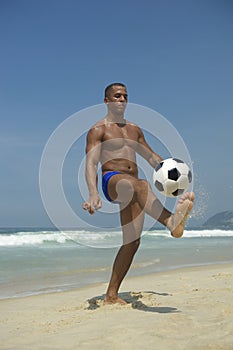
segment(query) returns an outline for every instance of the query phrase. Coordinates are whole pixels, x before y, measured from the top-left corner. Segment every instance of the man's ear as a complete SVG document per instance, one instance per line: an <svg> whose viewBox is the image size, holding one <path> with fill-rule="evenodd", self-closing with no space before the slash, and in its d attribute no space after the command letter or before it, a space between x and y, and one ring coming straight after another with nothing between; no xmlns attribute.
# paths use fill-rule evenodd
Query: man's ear
<svg viewBox="0 0 233 350"><path fill-rule="evenodd" d="M104 103L107 104L109 101L108 97L105 97L104 99Z"/></svg>

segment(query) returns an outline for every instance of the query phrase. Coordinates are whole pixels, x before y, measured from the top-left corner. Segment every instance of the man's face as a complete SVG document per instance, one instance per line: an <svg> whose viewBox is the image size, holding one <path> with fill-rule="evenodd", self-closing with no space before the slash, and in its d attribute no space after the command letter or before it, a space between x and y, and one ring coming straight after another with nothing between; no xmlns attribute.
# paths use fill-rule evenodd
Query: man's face
<svg viewBox="0 0 233 350"><path fill-rule="evenodd" d="M123 113L126 107L126 105L128 100L128 96L126 88L121 86L113 86L110 90L108 97L106 97L104 101L108 106L109 109L113 112L117 114Z"/></svg>

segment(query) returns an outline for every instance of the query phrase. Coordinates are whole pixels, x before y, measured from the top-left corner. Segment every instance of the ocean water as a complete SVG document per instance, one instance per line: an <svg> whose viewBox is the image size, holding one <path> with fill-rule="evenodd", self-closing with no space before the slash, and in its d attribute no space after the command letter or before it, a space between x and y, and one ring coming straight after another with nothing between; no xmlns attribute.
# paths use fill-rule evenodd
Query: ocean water
<svg viewBox="0 0 233 350"><path fill-rule="evenodd" d="M121 243L121 231L107 230L103 232L79 230L63 232L43 229L0 229L0 299L21 297L31 295L52 292L56 292L74 289L97 283L108 282L113 262ZM184 267L233 262L233 230L186 230L182 239L173 239L166 230L158 230L143 232L140 246L127 276L134 276L180 268Z"/></svg>

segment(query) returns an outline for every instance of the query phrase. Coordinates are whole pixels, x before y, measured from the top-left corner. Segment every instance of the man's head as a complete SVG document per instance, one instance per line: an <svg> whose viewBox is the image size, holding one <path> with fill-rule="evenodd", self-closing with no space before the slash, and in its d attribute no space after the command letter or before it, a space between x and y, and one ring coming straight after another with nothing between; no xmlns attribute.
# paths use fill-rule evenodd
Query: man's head
<svg viewBox="0 0 233 350"><path fill-rule="evenodd" d="M125 88L125 90L127 90L126 87L126 85L122 83L120 83L114 82L116 83L112 83L105 88L105 99L108 98L109 98L113 88L116 87L121 87Z"/></svg>
<svg viewBox="0 0 233 350"><path fill-rule="evenodd" d="M128 96L126 86L122 83L113 83L109 85L108 85L105 90L105 96L104 101L107 105L108 106L108 110L114 114L123 114L126 107L126 104L128 100Z"/></svg>

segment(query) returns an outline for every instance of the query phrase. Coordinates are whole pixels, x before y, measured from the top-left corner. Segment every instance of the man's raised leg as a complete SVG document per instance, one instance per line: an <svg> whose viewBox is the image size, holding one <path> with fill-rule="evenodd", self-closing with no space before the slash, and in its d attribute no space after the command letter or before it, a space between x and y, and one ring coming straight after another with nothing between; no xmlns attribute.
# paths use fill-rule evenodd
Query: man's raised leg
<svg viewBox="0 0 233 350"><path fill-rule="evenodd" d="M140 180L136 179L131 176L123 174L125 175L117 175L110 179L111 184L110 188L114 197L121 202L121 199L125 200L127 197L131 199L133 197L135 201L137 201L142 211L143 211L168 228L171 232L172 236L178 238L182 236L183 234L185 223L191 210L192 209L195 197L193 192L187 192L180 196L176 209L174 214L165 208L159 200L155 195L151 188L150 184L144 180Z"/></svg>

